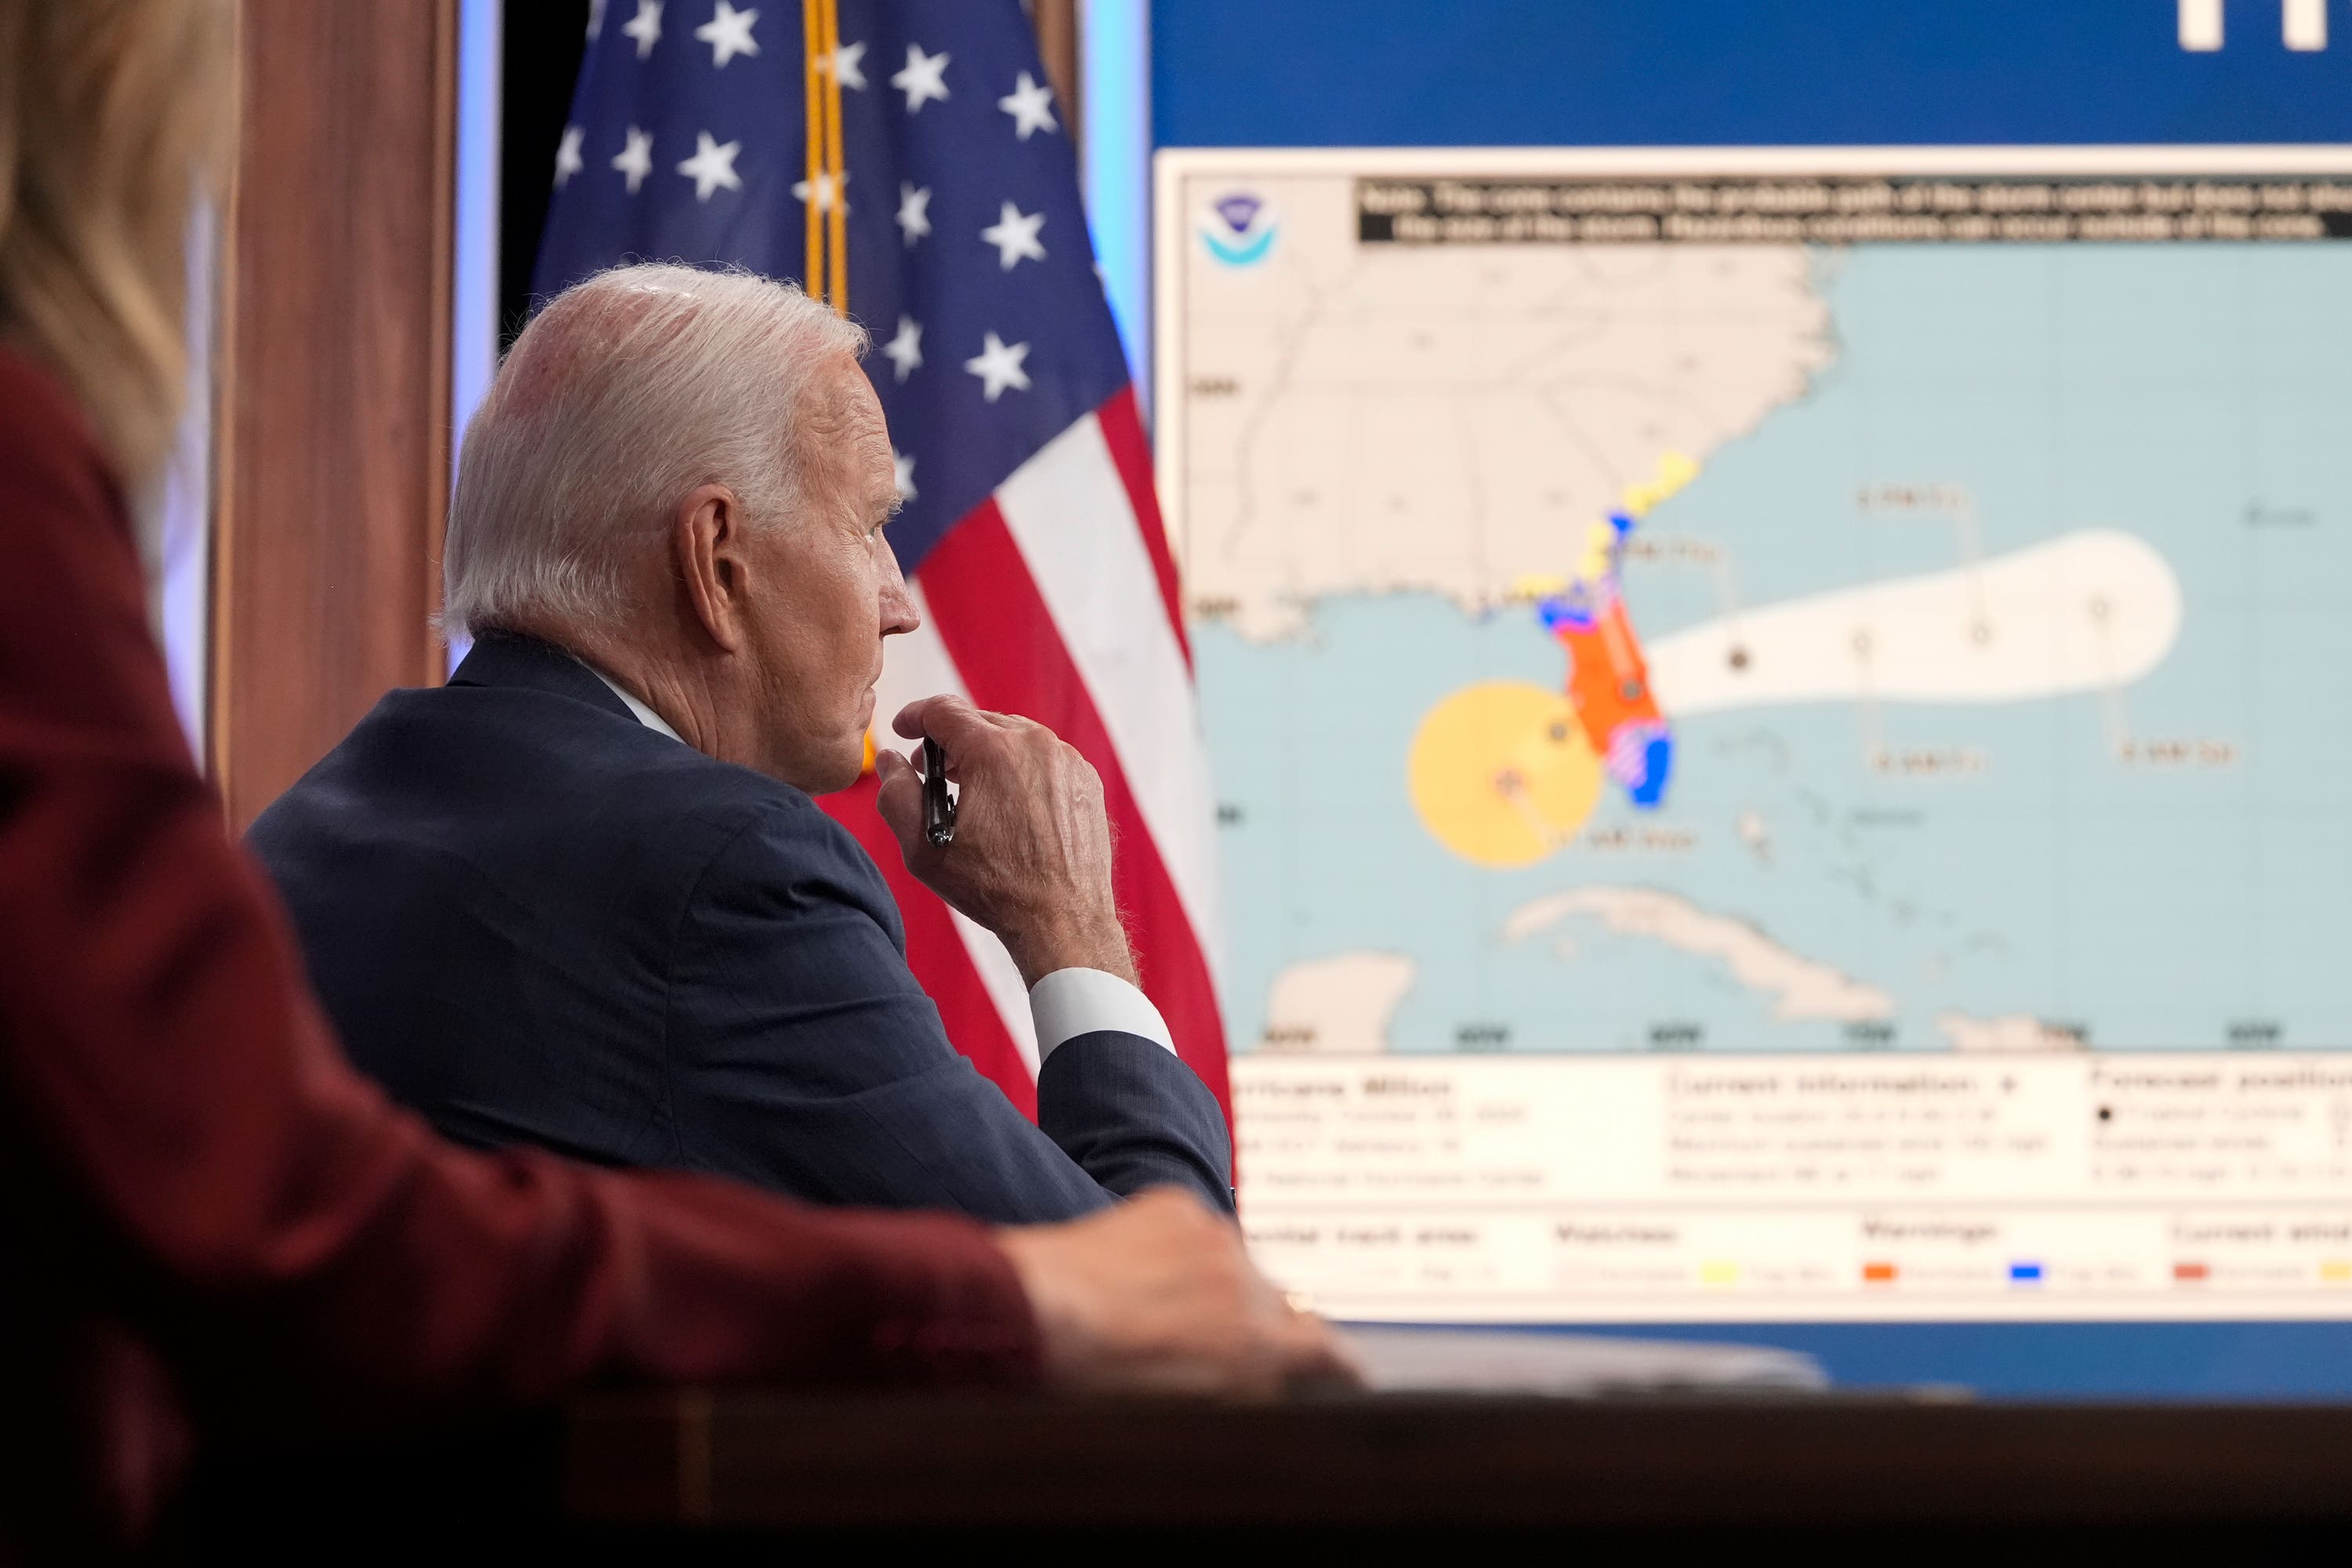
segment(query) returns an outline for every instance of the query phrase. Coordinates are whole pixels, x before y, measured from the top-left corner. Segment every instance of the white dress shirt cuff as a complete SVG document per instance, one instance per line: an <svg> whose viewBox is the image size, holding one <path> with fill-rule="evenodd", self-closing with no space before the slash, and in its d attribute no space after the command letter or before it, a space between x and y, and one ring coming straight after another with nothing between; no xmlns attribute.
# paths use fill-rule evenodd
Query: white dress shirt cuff
<svg viewBox="0 0 2352 1568"><path fill-rule="evenodd" d="M1059 1045L1078 1035L1102 1030L1116 1030L1143 1037L1174 1054L1173 1040L1159 1010L1136 986L1105 971L1073 967L1055 971L1041 978L1029 992L1041 1065Z"/></svg>

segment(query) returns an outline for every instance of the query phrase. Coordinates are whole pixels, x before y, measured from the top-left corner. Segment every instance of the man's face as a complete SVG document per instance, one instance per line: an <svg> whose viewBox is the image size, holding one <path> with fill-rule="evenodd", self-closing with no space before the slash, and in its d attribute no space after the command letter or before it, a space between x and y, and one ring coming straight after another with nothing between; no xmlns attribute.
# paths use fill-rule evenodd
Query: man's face
<svg viewBox="0 0 2352 1568"><path fill-rule="evenodd" d="M912 630L919 622L882 526L897 506L895 469L881 406L856 363L844 353L821 371L807 406L823 414L804 513L754 531L744 550L752 577L745 604L758 712L751 717L766 773L813 794L845 788L859 777L887 636Z"/></svg>

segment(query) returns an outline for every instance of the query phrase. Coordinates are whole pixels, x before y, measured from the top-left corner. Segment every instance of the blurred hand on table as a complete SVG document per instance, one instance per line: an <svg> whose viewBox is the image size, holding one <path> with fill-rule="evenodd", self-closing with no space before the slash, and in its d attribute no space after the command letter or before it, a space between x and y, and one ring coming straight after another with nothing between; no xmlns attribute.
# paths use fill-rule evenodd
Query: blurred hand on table
<svg viewBox="0 0 2352 1568"><path fill-rule="evenodd" d="M1156 1189L1104 1213L1065 1225L1010 1229L997 1233L1029 1296L1040 1328L1047 1384L1076 1392L1129 1392L1264 1396L1306 1386L1359 1387L1362 1374L1327 1322L1296 1308L1249 1261L1237 1229L1182 1192Z"/></svg>

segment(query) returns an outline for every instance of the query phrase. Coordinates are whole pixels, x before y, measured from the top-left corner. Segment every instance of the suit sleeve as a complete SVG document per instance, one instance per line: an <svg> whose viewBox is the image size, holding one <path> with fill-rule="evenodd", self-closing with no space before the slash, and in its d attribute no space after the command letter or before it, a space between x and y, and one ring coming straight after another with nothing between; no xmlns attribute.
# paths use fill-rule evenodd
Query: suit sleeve
<svg viewBox="0 0 2352 1568"><path fill-rule="evenodd" d="M1112 1030L1071 1039L1052 1054L1039 1083L1040 1122L1034 1125L951 1047L937 1009L907 968L895 906L876 866L845 830L803 799L769 805L713 858L690 901L673 961L668 1026L678 1120L690 1163L831 1202L953 1208L1000 1224L1072 1218L1152 1185L1181 1184L1220 1209L1231 1209L1229 1138L1214 1099L1192 1071L1154 1041Z"/></svg>
<svg viewBox="0 0 2352 1568"><path fill-rule="evenodd" d="M162 1348L192 1393L249 1420L287 1419L299 1430L371 1426L426 1412L477 1414L540 1402L593 1380L923 1381L1034 1377L1036 1331L1009 1263L979 1227L953 1217L814 1213L709 1179L594 1172L536 1152L472 1155L442 1143L346 1067L302 985L297 956L258 876L224 833L219 806L191 767L151 636L128 528L90 444L47 382L0 353L0 1180L24 1277L117 1315Z"/></svg>

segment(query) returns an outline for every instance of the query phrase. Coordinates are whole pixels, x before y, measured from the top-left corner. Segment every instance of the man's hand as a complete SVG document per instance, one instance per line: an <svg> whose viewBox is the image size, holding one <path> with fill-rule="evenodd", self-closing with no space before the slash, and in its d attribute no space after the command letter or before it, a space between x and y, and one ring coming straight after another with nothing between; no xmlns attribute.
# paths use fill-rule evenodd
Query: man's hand
<svg viewBox="0 0 2352 1568"><path fill-rule="evenodd" d="M1078 1222L1000 1231L998 1240L1015 1266L1041 1327L1047 1384L1077 1392L1139 1392L1264 1396L1299 1385L1357 1386L1362 1375L1323 1320L1293 1308L1250 1263L1234 1227L1184 1193L1161 1189Z"/></svg>
<svg viewBox="0 0 2352 1568"><path fill-rule="evenodd" d="M893 726L901 737L937 741L959 790L954 840L945 848L930 846L923 831L919 746L911 758L877 751L877 809L898 839L909 870L955 908L1002 939L1028 985L1063 967L1093 967L1134 982L1135 971L1111 890L1112 847L1099 778L1082 756L1044 727L1023 718L982 711L960 697L940 696L911 703L896 716Z"/></svg>

